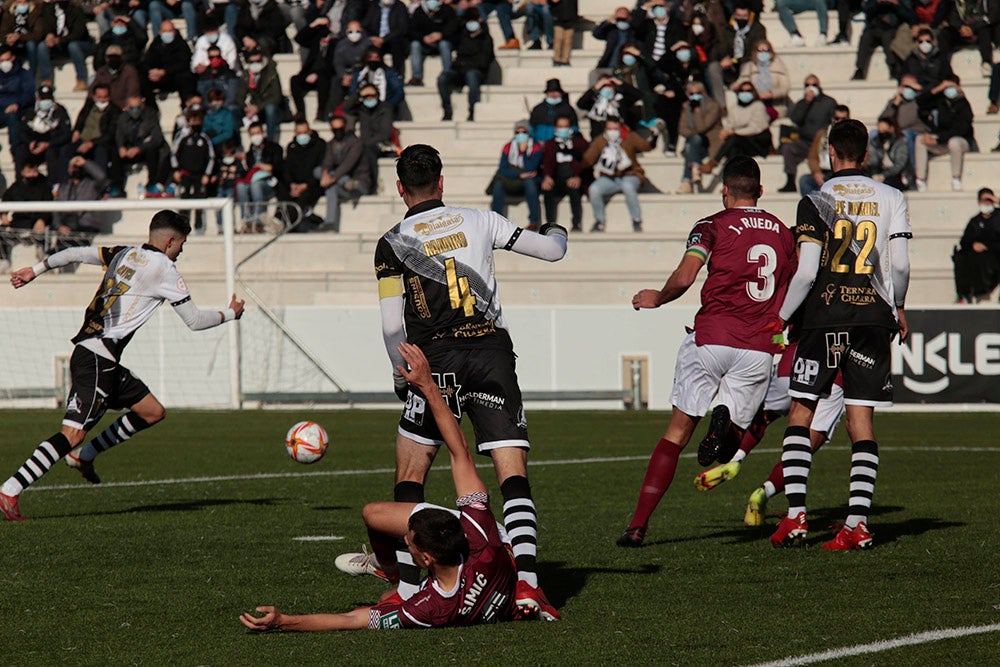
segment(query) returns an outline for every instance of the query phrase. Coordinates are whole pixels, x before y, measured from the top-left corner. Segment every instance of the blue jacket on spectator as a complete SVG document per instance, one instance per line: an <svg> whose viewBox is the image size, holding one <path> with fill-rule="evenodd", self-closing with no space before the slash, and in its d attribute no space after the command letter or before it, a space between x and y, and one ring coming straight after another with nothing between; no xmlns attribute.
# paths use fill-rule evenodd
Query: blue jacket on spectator
<svg viewBox="0 0 1000 667"><path fill-rule="evenodd" d="M203 133L207 135L212 141L213 145L219 146L224 142L228 140L239 140L235 135L235 124L232 112L224 107L216 111L217 110L209 110L204 117L203 126Z"/></svg>
<svg viewBox="0 0 1000 667"><path fill-rule="evenodd" d="M34 75L28 70L22 67L20 60L15 60L15 68L9 73L0 72L0 109L4 109L11 104L18 104L21 112L33 106L35 99Z"/></svg>
<svg viewBox="0 0 1000 667"><path fill-rule="evenodd" d="M533 141L526 151L523 157L524 164L522 170L516 170L511 167L508 155L512 148L513 142L508 142L502 149L498 172L499 175L506 178L519 178L520 174L526 172L536 172L536 178L540 178L540 170L543 153L543 144ZM515 146L514 150L518 150Z"/></svg>

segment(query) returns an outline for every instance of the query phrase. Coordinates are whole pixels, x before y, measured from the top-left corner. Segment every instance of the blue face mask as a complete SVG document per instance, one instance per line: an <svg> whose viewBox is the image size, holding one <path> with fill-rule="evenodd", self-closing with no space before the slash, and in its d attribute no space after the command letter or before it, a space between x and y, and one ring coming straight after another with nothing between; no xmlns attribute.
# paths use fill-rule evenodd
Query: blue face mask
<svg viewBox="0 0 1000 667"><path fill-rule="evenodd" d="M679 62L683 63L687 63L690 61L692 54L690 49L683 48L676 50L676 57Z"/></svg>
<svg viewBox="0 0 1000 667"><path fill-rule="evenodd" d="M667 8L663 6L654 6L652 10L652 14L655 19L661 19L666 18L667 14Z"/></svg>
<svg viewBox="0 0 1000 667"><path fill-rule="evenodd" d="M908 101L912 101L916 98L918 94L916 90L912 88L908 87L904 87L901 94L904 100Z"/></svg>
<svg viewBox="0 0 1000 667"><path fill-rule="evenodd" d="M546 103L552 106L559 105L562 101L562 96L556 97L550 97L546 96Z"/></svg>
<svg viewBox="0 0 1000 667"><path fill-rule="evenodd" d="M164 32L160 34L161 40L164 44L170 44L174 41L176 33L172 32Z"/></svg>
<svg viewBox="0 0 1000 667"><path fill-rule="evenodd" d="M128 27L124 26L117 25L112 27L111 31L114 35L119 36L124 36L128 31Z"/></svg>
<svg viewBox="0 0 1000 667"><path fill-rule="evenodd" d="M637 61L635 56L628 53L622 56L622 62L626 67L630 67L635 65Z"/></svg>
<svg viewBox="0 0 1000 667"><path fill-rule="evenodd" d="M604 87L599 92L600 96L605 99L611 99L615 93L613 89L609 87Z"/></svg>
<svg viewBox="0 0 1000 667"><path fill-rule="evenodd" d="M572 128L556 128L554 132L555 136L559 139L569 139L572 135Z"/></svg>
<svg viewBox="0 0 1000 667"><path fill-rule="evenodd" d="M47 111L53 108L54 104L54 101L50 99L43 99L38 101L38 108L43 111Z"/></svg>
<svg viewBox="0 0 1000 667"><path fill-rule="evenodd" d="M379 100L376 98L374 99L366 99L362 100L362 104L367 108L371 109L375 108L378 104Z"/></svg>
<svg viewBox="0 0 1000 667"><path fill-rule="evenodd" d="M481 26L479 21L474 20L466 22L466 28L468 32L473 33L478 31Z"/></svg>
<svg viewBox="0 0 1000 667"><path fill-rule="evenodd" d="M434 12L438 10L440 6L440 0L427 0L426 7L429 11Z"/></svg>
<svg viewBox="0 0 1000 667"><path fill-rule="evenodd" d="M752 102L754 98L753 93L748 91L742 91L737 94L738 101L742 104L746 105Z"/></svg>
<svg viewBox="0 0 1000 667"><path fill-rule="evenodd" d="M626 31L631 27L629 21L619 20L615 22L618 29L622 31Z"/></svg>
<svg viewBox="0 0 1000 667"><path fill-rule="evenodd" d="M690 102L701 102L703 99L703 95L700 93L692 93L688 95Z"/></svg>
<svg viewBox="0 0 1000 667"><path fill-rule="evenodd" d="M522 145L527 143L529 139L529 135L525 133L516 133L514 137L515 142Z"/></svg>
<svg viewBox="0 0 1000 667"><path fill-rule="evenodd" d="M311 139L311 135L307 134L299 134L294 138L299 145L304 146L308 144Z"/></svg>
<svg viewBox="0 0 1000 667"><path fill-rule="evenodd" d="M757 52L757 58L758 62L763 63L769 63L772 59L772 52Z"/></svg>
<svg viewBox="0 0 1000 667"><path fill-rule="evenodd" d="M957 87L953 86L947 86L943 91L944 96L949 99L954 99L958 96L959 92Z"/></svg>
<svg viewBox="0 0 1000 667"><path fill-rule="evenodd" d="M15 6L15 12L19 14L25 14L29 12L30 6L26 4L22 5Z"/></svg>
<svg viewBox="0 0 1000 667"><path fill-rule="evenodd" d="M210 34L206 34L206 38L209 43L212 44L218 43L217 42L219 38L219 34L217 33L208 33Z"/></svg>

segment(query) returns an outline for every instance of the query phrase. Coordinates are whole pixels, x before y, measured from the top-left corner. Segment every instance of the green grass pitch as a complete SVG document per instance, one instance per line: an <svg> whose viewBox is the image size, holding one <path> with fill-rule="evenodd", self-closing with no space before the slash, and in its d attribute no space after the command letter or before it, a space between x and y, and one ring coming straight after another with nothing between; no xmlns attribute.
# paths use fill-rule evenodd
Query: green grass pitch
<svg viewBox="0 0 1000 667"><path fill-rule="evenodd" d="M895 414L876 417L882 462L871 522L877 545L867 552L829 553L818 548L831 534L828 526L845 515L850 457L843 431L815 459L810 485L810 534L805 549L774 550L767 540L785 501L776 497L763 530L742 526L743 504L777 459L783 425L775 425L736 479L704 494L691 484L699 469L690 446L675 480L653 518L644 549L623 550L613 544L630 517L648 454L666 426L665 413L531 411L531 480L540 516L539 567L545 589L565 618L559 623L510 623L487 627L389 633L248 634L237 620L238 613L266 603L288 612L339 611L376 599L384 586L375 578L352 578L335 571L333 558L366 540L359 513L364 502L391 498L395 413L387 411L201 412L177 410L161 424L98 459L98 469L108 486L91 487L61 463L20 500L30 524L0 523L0 665L747 665L938 630L1000 623L1000 445L1000 414ZM994 632L836 660L837 665L997 665L1000 633ZM0 439L0 479L5 479L60 421L56 411L4 411ZM310 467L289 460L282 443L289 425L306 417L326 425L333 441L325 459ZM454 497L448 472L436 467L428 484L427 499L450 504ZM486 459L482 474L498 499L495 479ZM304 542L295 537L332 535L341 541Z"/></svg>

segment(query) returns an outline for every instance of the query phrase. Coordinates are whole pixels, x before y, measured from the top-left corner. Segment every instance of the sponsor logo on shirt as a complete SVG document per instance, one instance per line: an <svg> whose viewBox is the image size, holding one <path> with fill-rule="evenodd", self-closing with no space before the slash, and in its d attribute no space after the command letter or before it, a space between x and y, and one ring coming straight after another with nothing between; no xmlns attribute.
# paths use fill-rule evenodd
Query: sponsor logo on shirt
<svg viewBox="0 0 1000 667"><path fill-rule="evenodd" d="M382 629L402 629L402 624L399 618L399 613L395 611L380 616L379 623L379 627Z"/></svg>
<svg viewBox="0 0 1000 667"><path fill-rule="evenodd" d="M818 375L819 369L819 362L811 359L797 358L793 370L793 378L796 383L811 386L815 381Z"/></svg>
<svg viewBox="0 0 1000 667"><path fill-rule="evenodd" d="M463 215L455 215L443 216L427 222L416 223L412 230L416 233L426 236L451 230L461 225L464 221Z"/></svg>
<svg viewBox="0 0 1000 667"><path fill-rule="evenodd" d="M860 199L874 195L876 190L874 186L868 183L858 182L853 183L850 182L846 183L838 183L834 185L832 189L834 194L842 196L851 199Z"/></svg>
<svg viewBox="0 0 1000 667"><path fill-rule="evenodd" d="M432 316L419 276L409 276L408 281L409 291L414 309L421 319L428 319Z"/></svg>
<svg viewBox="0 0 1000 667"><path fill-rule="evenodd" d="M137 251L133 251L127 256L126 261L133 263L139 266L146 266L149 262L148 258L141 254Z"/></svg>

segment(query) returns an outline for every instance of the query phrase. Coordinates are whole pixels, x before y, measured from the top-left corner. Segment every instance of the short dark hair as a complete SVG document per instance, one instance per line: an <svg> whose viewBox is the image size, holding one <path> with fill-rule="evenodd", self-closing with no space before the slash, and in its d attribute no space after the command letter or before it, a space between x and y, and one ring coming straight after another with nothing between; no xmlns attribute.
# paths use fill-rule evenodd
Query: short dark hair
<svg viewBox="0 0 1000 667"><path fill-rule="evenodd" d="M214 101L225 100L226 94L222 89L218 88L213 88L208 91L207 96L210 101Z"/></svg>
<svg viewBox="0 0 1000 667"><path fill-rule="evenodd" d="M571 127L574 123L574 119L568 114L563 113L556 115L555 121L556 123L561 120L565 120L570 123Z"/></svg>
<svg viewBox="0 0 1000 667"><path fill-rule="evenodd" d="M761 176L760 168L756 160L749 156L743 155L737 155L727 161L722 172L722 182L728 189L731 195L738 198L757 200L760 196Z"/></svg>
<svg viewBox="0 0 1000 667"><path fill-rule="evenodd" d="M238 147L237 143L234 140L230 139L222 142L220 148L220 152L224 154L228 153L235 154Z"/></svg>
<svg viewBox="0 0 1000 667"><path fill-rule="evenodd" d="M258 121L254 121L250 123L248 127L247 126L248 131L257 128L255 129L260 129L263 131L264 126L262 122Z"/></svg>
<svg viewBox="0 0 1000 667"><path fill-rule="evenodd" d="M834 107L834 113L845 113L850 118L850 109L847 105L839 104Z"/></svg>
<svg viewBox="0 0 1000 667"><path fill-rule="evenodd" d="M427 508L410 515L408 526L412 533L413 544L421 551L431 554L438 563L447 566L459 565L469 552L469 543L458 517L445 509Z"/></svg>
<svg viewBox="0 0 1000 667"><path fill-rule="evenodd" d="M984 195L988 195L991 197L995 197L993 190L989 188L984 187L979 190L977 194L977 200L982 198Z"/></svg>
<svg viewBox="0 0 1000 667"><path fill-rule="evenodd" d="M859 163L863 160L867 150L869 140L868 135L868 130L862 122L855 119L847 119L833 125L830 130L829 137L829 144L840 159L851 162Z"/></svg>
<svg viewBox="0 0 1000 667"><path fill-rule="evenodd" d="M188 216L173 210L160 210L152 217L149 228L150 235L159 230L169 229L185 236L189 235L191 231L191 227Z"/></svg>
<svg viewBox="0 0 1000 667"><path fill-rule="evenodd" d="M440 179L443 166L439 153L434 147L424 144L413 144L403 150L396 162L396 168L397 176L404 189L409 193L415 195L425 195L430 193Z"/></svg>
<svg viewBox="0 0 1000 667"><path fill-rule="evenodd" d="M110 94L110 85L103 83L98 83L93 86L91 90L91 95L99 89L102 89L106 91Z"/></svg>

